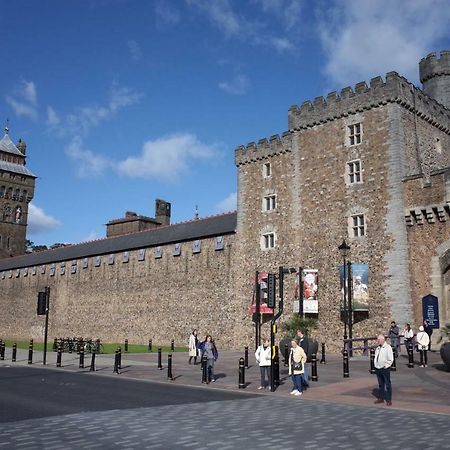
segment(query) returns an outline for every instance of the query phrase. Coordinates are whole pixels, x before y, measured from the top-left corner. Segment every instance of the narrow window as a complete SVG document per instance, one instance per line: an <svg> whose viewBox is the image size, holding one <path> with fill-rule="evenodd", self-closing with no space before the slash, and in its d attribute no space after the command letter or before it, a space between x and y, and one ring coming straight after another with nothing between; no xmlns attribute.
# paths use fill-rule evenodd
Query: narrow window
<svg viewBox="0 0 450 450"><path fill-rule="evenodd" d="M361 161L359 160L354 160L356 161L351 161L347 163L347 168L348 180L349 184L360 183L362 182L361 171Z"/></svg>
<svg viewBox="0 0 450 450"><path fill-rule="evenodd" d="M263 249L271 249L275 247L275 235L272 231L271 233L267 233L263 234L263 241L262 243Z"/></svg>
<svg viewBox="0 0 450 450"><path fill-rule="evenodd" d="M276 209L276 195L274 194L266 196L265 196L263 200L263 210L266 211L270 211Z"/></svg>
<svg viewBox="0 0 450 450"><path fill-rule="evenodd" d="M268 178L271 177L272 173L271 168L271 163L268 162L263 165L263 176L264 178Z"/></svg>
<svg viewBox="0 0 450 450"><path fill-rule="evenodd" d="M349 145L353 146L361 143L361 137L362 125L361 123L357 123L348 126L349 138Z"/></svg>
<svg viewBox="0 0 450 450"><path fill-rule="evenodd" d="M352 231L353 237L361 237L365 235L366 234L365 225L365 219L363 214L358 214L360 215L353 215L351 219L352 221Z"/></svg>

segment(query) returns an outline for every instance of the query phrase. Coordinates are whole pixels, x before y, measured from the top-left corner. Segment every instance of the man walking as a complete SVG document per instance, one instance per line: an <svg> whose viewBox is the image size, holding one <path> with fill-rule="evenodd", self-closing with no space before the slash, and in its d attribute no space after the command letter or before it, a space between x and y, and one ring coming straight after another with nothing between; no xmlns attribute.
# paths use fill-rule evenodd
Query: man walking
<svg viewBox="0 0 450 450"><path fill-rule="evenodd" d="M392 390L390 376L390 368L393 362L393 354L392 347L386 343L384 335L380 334L377 338L378 346L375 351L375 358L374 362L375 368L375 372L377 376L379 388L378 395L378 399L373 403L377 404L386 402L387 407L392 405Z"/></svg>

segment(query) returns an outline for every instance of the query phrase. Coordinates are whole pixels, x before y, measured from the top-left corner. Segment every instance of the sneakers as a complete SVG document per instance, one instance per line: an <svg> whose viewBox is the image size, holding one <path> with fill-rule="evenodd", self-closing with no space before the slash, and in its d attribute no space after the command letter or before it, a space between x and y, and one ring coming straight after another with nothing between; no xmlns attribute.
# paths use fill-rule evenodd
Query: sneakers
<svg viewBox="0 0 450 450"><path fill-rule="evenodd" d="M297 391L297 393L296 391L294 395L297 396L301 396L302 394L302 392Z"/></svg>
<svg viewBox="0 0 450 450"><path fill-rule="evenodd" d="M258 389L259 390L261 390L265 388L263 386L259 386Z"/></svg>
<svg viewBox="0 0 450 450"><path fill-rule="evenodd" d="M386 405L388 406L392 406L392 401L388 401L390 400L386 401Z"/></svg>
<svg viewBox="0 0 450 450"><path fill-rule="evenodd" d="M216 382L216 379L214 378L213 377L212 382Z"/></svg>
<svg viewBox="0 0 450 450"><path fill-rule="evenodd" d="M292 390L290 393L291 395L295 395L300 392L296 389Z"/></svg>
<svg viewBox="0 0 450 450"><path fill-rule="evenodd" d="M384 403L384 400L382 399L378 399L374 401L374 404L379 404Z"/></svg>

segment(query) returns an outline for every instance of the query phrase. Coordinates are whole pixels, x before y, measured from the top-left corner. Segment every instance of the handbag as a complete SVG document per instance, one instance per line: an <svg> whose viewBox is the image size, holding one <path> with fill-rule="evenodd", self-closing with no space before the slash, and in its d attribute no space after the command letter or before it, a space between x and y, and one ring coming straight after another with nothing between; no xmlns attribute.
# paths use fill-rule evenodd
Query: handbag
<svg viewBox="0 0 450 450"><path fill-rule="evenodd" d="M299 371L303 371L303 365L302 361L298 362L292 361L292 370Z"/></svg>

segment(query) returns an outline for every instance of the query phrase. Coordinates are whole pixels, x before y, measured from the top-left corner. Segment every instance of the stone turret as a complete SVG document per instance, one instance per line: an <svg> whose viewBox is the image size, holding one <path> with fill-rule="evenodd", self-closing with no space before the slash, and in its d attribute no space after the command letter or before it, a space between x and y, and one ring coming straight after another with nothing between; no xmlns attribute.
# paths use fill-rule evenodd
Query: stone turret
<svg viewBox="0 0 450 450"><path fill-rule="evenodd" d="M420 61L419 66L420 80L423 85L423 89L424 93L433 98L447 108L450 109L450 51L440 51L440 59L436 53L431 53Z"/></svg>

